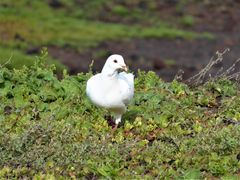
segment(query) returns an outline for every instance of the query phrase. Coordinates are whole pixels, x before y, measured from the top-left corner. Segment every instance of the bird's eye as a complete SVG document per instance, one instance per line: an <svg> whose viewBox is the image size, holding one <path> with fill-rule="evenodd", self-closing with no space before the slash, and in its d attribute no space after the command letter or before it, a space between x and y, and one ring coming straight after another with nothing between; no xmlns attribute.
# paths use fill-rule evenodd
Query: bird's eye
<svg viewBox="0 0 240 180"><path fill-rule="evenodd" d="M117 63L117 60L112 61L115 63Z"/></svg>

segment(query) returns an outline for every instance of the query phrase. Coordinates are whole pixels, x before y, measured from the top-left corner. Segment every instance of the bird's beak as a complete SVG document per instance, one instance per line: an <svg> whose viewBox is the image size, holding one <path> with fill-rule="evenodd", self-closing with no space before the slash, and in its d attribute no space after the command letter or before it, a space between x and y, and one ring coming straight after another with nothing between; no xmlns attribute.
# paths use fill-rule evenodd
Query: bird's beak
<svg viewBox="0 0 240 180"><path fill-rule="evenodd" d="M121 66L121 69L127 72L128 71L128 67L126 65L122 65L124 66Z"/></svg>

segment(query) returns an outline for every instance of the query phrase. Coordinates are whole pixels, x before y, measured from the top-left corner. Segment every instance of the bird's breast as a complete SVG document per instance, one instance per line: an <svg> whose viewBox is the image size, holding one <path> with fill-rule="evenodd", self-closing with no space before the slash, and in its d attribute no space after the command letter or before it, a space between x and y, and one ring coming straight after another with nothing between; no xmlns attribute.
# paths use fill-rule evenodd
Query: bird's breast
<svg viewBox="0 0 240 180"><path fill-rule="evenodd" d="M87 86L87 94L92 102L98 106L104 107L107 108L125 108L125 105L129 102L133 95L133 90L132 88L126 80L122 78L110 78L98 76L94 77L93 77L88 81Z"/></svg>

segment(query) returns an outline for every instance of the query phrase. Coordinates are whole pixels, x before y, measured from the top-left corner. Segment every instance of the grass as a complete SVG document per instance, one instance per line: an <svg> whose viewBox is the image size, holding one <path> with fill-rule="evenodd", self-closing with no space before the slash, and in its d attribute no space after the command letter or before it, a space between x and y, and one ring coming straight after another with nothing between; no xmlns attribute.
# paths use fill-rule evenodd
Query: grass
<svg viewBox="0 0 240 180"><path fill-rule="evenodd" d="M31 55L27 55L18 50L9 49L1 47L0 48L0 63L1 65L5 64L5 67L12 69L14 68L19 69L23 67L24 66L30 66L34 65L34 61L35 63L37 59L35 56L35 58ZM56 60L49 57L48 56L47 62L50 64L55 64L56 67L58 71L63 71L61 70L65 69L67 68Z"/></svg>
<svg viewBox="0 0 240 180"><path fill-rule="evenodd" d="M186 15L182 17L181 22L184 26L188 27L192 27L193 26L195 22L194 17L189 15Z"/></svg>
<svg viewBox="0 0 240 180"><path fill-rule="evenodd" d="M107 40L111 40L135 38L173 38L180 37L190 39L200 36L197 34L192 32L188 32L165 26L147 27L143 27L136 25L130 27L125 25L107 23L90 21L80 20L68 17L64 17L59 15L59 18L49 17L48 22L40 23L41 19L32 18L28 16L24 18L17 16L1 17L2 20L0 22L2 28L0 32L1 32L3 41L1 44L16 47L26 47L28 43L37 46L40 41L42 45L53 45L62 47L65 45L69 45L80 50L85 49L90 47L94 47L101 42ZM16 35L20 36L20 39L16 38Z"/></svg>
<svg viewBox="0 0 240 180"><path fill-rule="evenodd" d="M124 122L114 133L104 117L108 112L101 108L95 107L88 99L85 92L86 81L93 73L81 74L72 77L65 73L62 80L58 80L52 71L54 68L44 63L47 54L43 52L34 65L29 68L24 68L17 70L11 70L1 67L0 73L0 179L24 178L56 179L63 178L101 178L116 179L120 178L137 179L167 178L172 179L211 179L216 178L229 179L235 179L239 177L240 164L239 160L240 152L240 144L239 140L240 132L240 106L240 93L239 84L224 78L214 80L197 87L190 87L186 84L175 81L168 83L163 82L154 72L139 72L135 82L135 96L123 118Z"/></svg>
<svg viewBox="0 0 240 180"><path fill-rule="evenodd" d="M93 10L99 13L103 10L106 5L107 1L93 1L83 5L83 8L79 8L73 1L60 1L62 7L58 9L52 9L45 1L31 1L23 0L18 2L10 0L3 0L0 4L0 45L5 48L13 50L21 51L23 56L29 47L56 46L64 48L67 47L82 52L90 48L98 46L98 44L105 41L118 40L122 41L137 38L168 38L173 39L178 37L190 39L202 37L209 38L213 37L207 33L199 34L192 32L181 30L167 23L163 23L157 18L152 18L154 21L148 25L143 25L140 23L136 23L131 26L117 23L109 23L101 21L97 21L96 17L100 14L95 15L93 19L91 19L90 14ZM137 9L134 9L132 14L127 17L134 18L139 18L152 20L148 15L143 15L141 10ZM113 13L117 13L122 16L128 11L125 7L109 3L113 6ZM75 12L82 14L83 15L76 15ZM18 66L17 64L12 64L13 67ZM99 9L99 12L94 9L95 8Z"/></svg>

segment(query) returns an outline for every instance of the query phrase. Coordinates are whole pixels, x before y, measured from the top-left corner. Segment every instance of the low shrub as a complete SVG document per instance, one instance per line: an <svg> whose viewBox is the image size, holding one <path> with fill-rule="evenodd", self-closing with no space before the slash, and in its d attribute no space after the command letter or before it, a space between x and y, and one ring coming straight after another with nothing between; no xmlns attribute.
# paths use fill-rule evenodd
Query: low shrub
<svg viewBox="0 0 240 180"><path fill-rule="evenodd" d="M33 66L15 70L10 70L4 67L0 68L0 179L35 178L55 179L64 178L80 178L84 177L88 179L103 178L160 178L169 178L192 179L220 177L225 178L237 178L240 171L240 140L240 111L239 104L240 100L238 84L226 79L207 83L203 85L192 87L175 80L170 83L163 82L154 72L139 72L135 82L135 96L124 117L124 121L116 131L112 130L104 117L108 114L106 110L96 107L89 101L85 93L86 81L93 74L90 72L86 74L81 73L75 76L69 76L65 71L63 79L59 80L54 73L54 66L45 65L46 53L43 53Z"/></svg>

